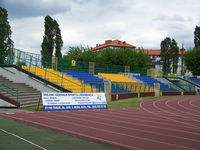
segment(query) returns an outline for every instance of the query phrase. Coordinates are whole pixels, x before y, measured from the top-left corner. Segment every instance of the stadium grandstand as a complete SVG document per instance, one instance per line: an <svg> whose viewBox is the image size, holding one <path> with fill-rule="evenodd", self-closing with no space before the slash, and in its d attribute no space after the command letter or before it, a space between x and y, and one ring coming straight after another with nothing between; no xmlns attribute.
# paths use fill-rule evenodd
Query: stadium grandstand
<svg viewBox="0 0 200 150"><path fill-rule="evenodd" d="M16 106L23 107L31 105L37 105L40 93L49 91L54 92L62 92L85 93L92 93L103 92L109 95L111 101L113 100L111 95L121 94L124 95L131 95L131 93L136 93L137 96L151 96L155 95L155 85L159 85L159 89L156 89L163 93L167 93L169 95L173 95L180 94L180 92L188 92L180 87L183 82L179 82L179 84L163 78L157 79L143 73L149 71L145 70L144 72L144 68L136 70L132 70L130 69L128 73L125 66L108 65L104 64L98 65L94 65L91 71L90 63L77 61L74 66L74 60L69 60L68 66L62 66L62 64L57 64L56 66L51 62L43 62L40 55L21 51L13 48L12 55L6 60L8 60L6 64L2 64L0 68L0 75L2 79L0 86L0 91L3 99L8 101ZM31 88L25 88L29 91L26 92L22 86L18 86L19 83L28 85ZM30 102L30 94L33 98L33 93L37 93L37 95L34 100L34 102ZM199 78L189 78L194 82L199 84ZM195 90L193 83L186 83L194 87L190 88ZM3 80L10 80L3 83ZM83 66L88 66L84 69ZM191 90L189 92L196 92ZM24 95L23 92L18 91L24 91Z"/></svg>

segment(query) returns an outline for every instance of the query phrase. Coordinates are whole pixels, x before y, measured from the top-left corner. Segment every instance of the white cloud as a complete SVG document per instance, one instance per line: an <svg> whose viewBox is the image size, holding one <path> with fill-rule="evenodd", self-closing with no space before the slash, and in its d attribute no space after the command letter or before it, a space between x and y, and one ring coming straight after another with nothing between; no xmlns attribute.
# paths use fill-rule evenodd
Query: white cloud
<svg viewBox="0 0 200 150"><path fill-rule="evenodd" d="M200 0L170 0L166 1L158 0L41 0L35 0L31 1L32 5L29 5L28 1L24 0L4 0L4 4L8 9L10 21L13 33L13 38L15 43L15 47L27 50L35 51L39 53L43 35L44 33L44 18L46 14L50 14L59 23L64 43L63 51L66 51L66 48L70 46L80 45L89 46L94 46L98 43L102 43L106 40L111 39L117 39L128 42L138 47L141 46L145 48L160 48L160 43L167 35L173 38L178 42L179 46L184 42L187 47L193 46L193 33L196 25L200 24L200 16L199 12L200 8ZM20 8L22 13L13 14L13 12L17 12ZM16 2L20 2L17 6ZM10 11L11 8L15 10Z"/></svg>

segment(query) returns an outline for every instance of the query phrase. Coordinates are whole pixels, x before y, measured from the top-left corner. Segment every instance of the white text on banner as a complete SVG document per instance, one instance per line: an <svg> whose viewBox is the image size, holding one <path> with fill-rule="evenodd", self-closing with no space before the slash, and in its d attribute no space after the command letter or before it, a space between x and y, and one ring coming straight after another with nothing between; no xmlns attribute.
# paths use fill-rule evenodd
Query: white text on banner
<svg viewBox="0 0 200 150"><path fill-rule="evenodd" d="M47 111L56 110L72 110L89 109L107 109L107 104L105 96L105 93L45 93L47 92L43 93L42 94L43 110Z"/></svg>

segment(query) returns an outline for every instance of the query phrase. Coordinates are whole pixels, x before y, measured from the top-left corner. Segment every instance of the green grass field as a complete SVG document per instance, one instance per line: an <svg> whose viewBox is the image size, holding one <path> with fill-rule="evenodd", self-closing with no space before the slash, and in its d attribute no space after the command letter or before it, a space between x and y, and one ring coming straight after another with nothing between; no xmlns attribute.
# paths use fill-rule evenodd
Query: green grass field
<svg viewBox="0 0 200 150"><path fill-rule="evenodd" d="M19 122L13 120L0 117L0 129L2 129L15 134L38 145L49 150L112 150L116 150L119 148L111 147L106 145L95 143L87 140L76 138L78 137L71 136L64 134L45 129ZM15 137L0 131L0 150L37 150L40 149Z"/></svg>
<svg viewBox="0 0 200 150"><path fill-rule="evenodd" d="M112 109L127 108L135 108L137 107L139 102L145 100L160 98L161 97L142 97L140 98L133 98L125 99L117 101L112 101L107 103L108 109ZM32 107L21 108L23 109L31 111L42 111L42 106L30 106Z"/></svg>

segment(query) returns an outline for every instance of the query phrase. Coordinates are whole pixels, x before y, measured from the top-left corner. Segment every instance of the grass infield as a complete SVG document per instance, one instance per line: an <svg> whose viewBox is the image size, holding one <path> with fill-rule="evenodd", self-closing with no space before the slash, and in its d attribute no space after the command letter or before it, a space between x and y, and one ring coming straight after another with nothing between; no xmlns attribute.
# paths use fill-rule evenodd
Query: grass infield
<svg viewBox="0 0 200 150"><path fill-rule="evenodd" d="M40 146L48 150L119 150L118 148L112 147L107 145L96 143L86 140L60 133L30 125L16 121L13 120L0 117L0 129L2 129L12 133L23 138ZM0 150L38 150L40 149L28 143L24 142L24 141L13 136L0 131Z"/></svg>
<svg viewBox="0 0 200 150"><path fill-rule="evenodd" d="M132 98L115 101L112 101L107 103L108 109L112 109L125 108L135 108L137 107L139 102L145 100L160 98L162 97L143 97L139 98ZM29 107L21 108L23 109L31 111L41 111L43 110L42 106L33 106Z"/></svg>

